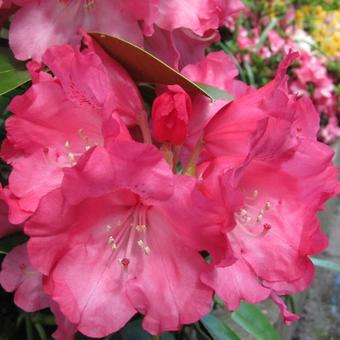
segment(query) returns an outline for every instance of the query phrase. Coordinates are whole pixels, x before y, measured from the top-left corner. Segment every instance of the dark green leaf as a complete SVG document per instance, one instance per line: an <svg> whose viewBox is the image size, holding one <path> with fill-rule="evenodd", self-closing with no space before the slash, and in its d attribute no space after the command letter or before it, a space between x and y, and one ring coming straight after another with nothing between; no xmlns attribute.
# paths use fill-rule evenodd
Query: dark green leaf
<svg viewBox="0 0 340 340"><path fill-rule="evenodd" d="M119 331L120 334L124 340L132 340L136 339L145 340L151 340L151 336L142 328L141 324L141 320L135 320L133 321L128 323L124 328Z"/></svg>
<svg viewBox="0 0 340 340"><path fill-rule="evenodd" d="M0 47L0 95L2 95L13 90L29 81L31 77L29 73L25 68L25 64L14 59L13 55L9 48L4 47Z"/></svg>
<svg viewBox="0 0 340 340"><path fill-rule="evenodd" d="M315 266L321 267L324 268L338 272L340 272L340 264L335 262L323 259L315 258L316 257L311 257L311 260Z"/></svg>
<svg viewBox="0 0 340 340"><path fill-rule="evenodd" d="M218 340L222 339L229 340L240 340L240 338L224 323L218 318L211 314L210 314L205 317L201 319L201 321L204 326L208 331L213 339Z"/></svg>
<svg viewBox="0 0 340 340"><path fill-rule="evenodd" d="M1 239L0 240L0 253L5 254L7 254L10 250L16 246L21 244L27 241L28 237L23 234L24 233L19 232L11 235L9 235Z"/></svg>
<svg viewBox="0 0 340 340"><path fill-rule="evenodd" d="M155 56L139 47L127 41L114 36L96 32L91 32L90 34L95 40L107 53L121 64L129 73L134 80L138 82L146 82L165 85L178 84L187 91L191 93L199 93L208 97L212 100L214 100L209 93L174 69Z"/></svg>
<svg viewBox="0 0 340 340"><path fill-rule="evenodd" d="M231 314L232 319L249 333L259 340L279 340L280 338L276 331L267 318L259 309L259 308L254 305L247 304L242 301L240 308Z"/></svg>

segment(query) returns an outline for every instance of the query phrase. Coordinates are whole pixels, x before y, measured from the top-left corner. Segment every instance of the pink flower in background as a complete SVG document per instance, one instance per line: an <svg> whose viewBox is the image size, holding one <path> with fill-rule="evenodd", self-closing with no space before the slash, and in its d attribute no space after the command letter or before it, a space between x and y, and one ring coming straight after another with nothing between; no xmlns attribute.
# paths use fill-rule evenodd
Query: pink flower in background
<svg viewBox="0 0 340 340"><path fill-rule="evenodd" d="M116 63L112 60L104 63L93 51L86 49L80 52L67 45L49 49L44 56L44 63L49 66L54 76L44 72L35 71L34 64L32 66L34 84L23 95L15 97L8 108L14 114L6 121L7 137L2 147L2 158L13 166L9 179L9 186L3 190L9 205L10 213L9 218L12 223L21 223L35 211L41 198L47 193L60 185L63 177L63 168L73 166L81 155L95 145L103 145L105 138L131 139L125 126L120 122L120 118L128 122L136 121L136 114L144 109L136 86L125 71Z"/></svg>
<svg viewBox="0 0 340 340"><path fill-rule="evenodd" d="M47 48L52 45L61 45L67 43L75 44L79 43L81 36L78 30L95 31L118 36L138 45L143 46L160 57L164 56L164 44L167 51L173 50L170 59L167 55L165 61L176 67L196 61L204 54L204 49L210 45L218 36L217 28L225 23L229 16L240 11L244 6L240 0L210 0L185 2L176 0L167 1L161 0L149 0L137 5L133 1L105 0L97 1L93 0L61 1L49 0L43 1L34 0L19 4L23 7L15 14L10 30L10 44L16 58L23 60L32 58L39 61ZM27 34L32 38L27 40ZM142 22L142 29L138 23Z"/></svg>
<svg viewBox="0 0 340 340"><path fill-rule="evenodd" d="M219 228L208 224L204 212L206 199L195 189L196 180L191 177L174 175L160 152L154 146L130 142L121 143L116 142L106 149L97 147L81 158L76 167L66 171L62 187L50 193L43 199L37 212L26 225L25 231L30 237L28 248L32 263L47 277L45 289L59 305L62 312L83 333L89 336L100 337L105 336L119 329L137 312L144 314L143 327L152 334L158 334L162 331L179 329L183 324L195 322L209 311L213 291L199 282L199 275L209 267L197 250L210 249L209 242L214 248L221 243Z"/></svg>

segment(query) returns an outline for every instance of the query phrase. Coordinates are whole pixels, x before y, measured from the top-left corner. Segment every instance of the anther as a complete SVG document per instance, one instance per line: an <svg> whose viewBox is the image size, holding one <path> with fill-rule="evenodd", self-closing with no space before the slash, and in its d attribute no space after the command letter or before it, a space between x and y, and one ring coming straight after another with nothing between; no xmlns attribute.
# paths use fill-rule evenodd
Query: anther
<svg viewBox="0 0 340 340"><path fill-rule="evenodd" d="M64 147L68 149L69 147L70 149L70 142L69 141L65 141Z"/></svg>
<svg viewBox="0 0 340 340"><path fill-rule="evenodd" d="M269 210L271 207L271 203L270 202L266 202L265 205L265 210Z"/></svg>
<svg viewBox="0 0 340 340"><path fill-rule="evenodd" d="M137 243L143 250L146 255L149 255L151 251L150 247L146 246L143 240L138 240Z"/></svg>
<svg viewBox="0 0 340 340"><path fill-rule="evenodd" d="M112 226L111 225L107 225L106 228L106 229L109 233L112 229Z"/></svg>
<svg viewBox="0 0 340 340"><path fill-rule="evenodd" d="M113 251L117 249L117 246L115 241L113 237L111 235L108 240L108 242L111 247L111 248Z"/></svg>
<svg viewBox="0 0 340 340"><path fill-rule="evenodd" d="M259 213L256 220L257 222L261 222L263 218L263 214L261 213Z"/></svg>
<svg viewBox="0 0 340 340"><path fill-rule="evenodd" d="M68 159L72 162L76 161L75 160L75 155L71 152L69 152L68 155Z"/></svg>
<svg viewBox="0 0 340 340"><path fill-rule="evenodd" d="M143 248L145 254L148 255L152 252L151 251L150 247L146 246Z"/></svg>
<svg viewBox="0 0 340 340"><path fill-rule="evenodd" d="M136 226L136 230L139 232L145 232L147 228L148 227L144 224L139 224Z"/></svg>

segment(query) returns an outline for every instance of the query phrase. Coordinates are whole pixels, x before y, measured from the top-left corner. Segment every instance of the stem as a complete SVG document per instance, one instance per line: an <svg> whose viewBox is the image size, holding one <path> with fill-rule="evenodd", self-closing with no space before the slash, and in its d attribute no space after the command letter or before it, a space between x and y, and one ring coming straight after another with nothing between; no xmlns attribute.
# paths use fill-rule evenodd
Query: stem
<svg viewBox="0 0 340 340"><path fill-rule="evenodd" d="M25 317L25 322L26 334L27 340L34 340L33 336L33 332L32 321L29 314L26 314Z"/></svg>
<svg viewBox="0 0 340 340"><path fill-rule="evenodd" d="M143 136L144 143L148 144L152 144L152 141L150 131L148 124L148 119L147 112L145 111L143 111L137 114L137 120Z"/></svg>
<svg viewBox="0 0 340 340"><path fill-rule="evenodd" d="M203 139L204 138L200 137L194 149L188 162L184 168L183 169L183 174L186 175L190 175L194 176L196 171L195 167L201 151L204 143L203 144Z"/></svg>

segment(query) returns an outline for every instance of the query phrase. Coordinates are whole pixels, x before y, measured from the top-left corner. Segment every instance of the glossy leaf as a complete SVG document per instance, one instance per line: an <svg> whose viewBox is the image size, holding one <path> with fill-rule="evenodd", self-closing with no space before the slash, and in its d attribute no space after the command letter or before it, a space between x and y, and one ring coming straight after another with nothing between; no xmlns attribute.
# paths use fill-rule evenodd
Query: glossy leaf
<svg viewBox="0 0 340 340"><path fill-rule="evenodd" d="M189 93L196 93L204 95L208 97L212 100L223 99L232 99L231 95L219 89L205 84L193 82L155 56L141 48L123 39L105 34L96 32L91 32L90 34L93 38L107 53L121 64L130 74L133 79L138 82L148 82L158 84L168 85L175 84L179 85Z"/></svg>
<svg viewBox="0 0 340 340"><path fill-rule="evenodd" d="M31 77L29 73L25 67L25 63L15 60L9 48L4 47L0 47L0 96L11 91L24 84L29 81Z"/></svg>
<svg viewBox="0 0 340 340"><path fill-rule="evenodd" d="M335 262L323 259L315 258L316 257L311 257L311 260L315 266L316 266L328 269L333 271L340 272L340 264Z"/></svg>
<svg viewBox="0 0 340 340"><path fill-rule="evenodd" d="M201 319L202 323L209 333L213 339L218 340L222 339L229 340L240 340L240 338L224 323L220 319L215 316L211 314L210 314Z"/></svg>
<svg viewBox="0 0 340 340"><path fill-rule="evenodd" d="M280 338L276 331L268 319L255 305L247 304L242 301L240 308L231 314L232 319L249 333L259 340L279 340Z"/></svg>

